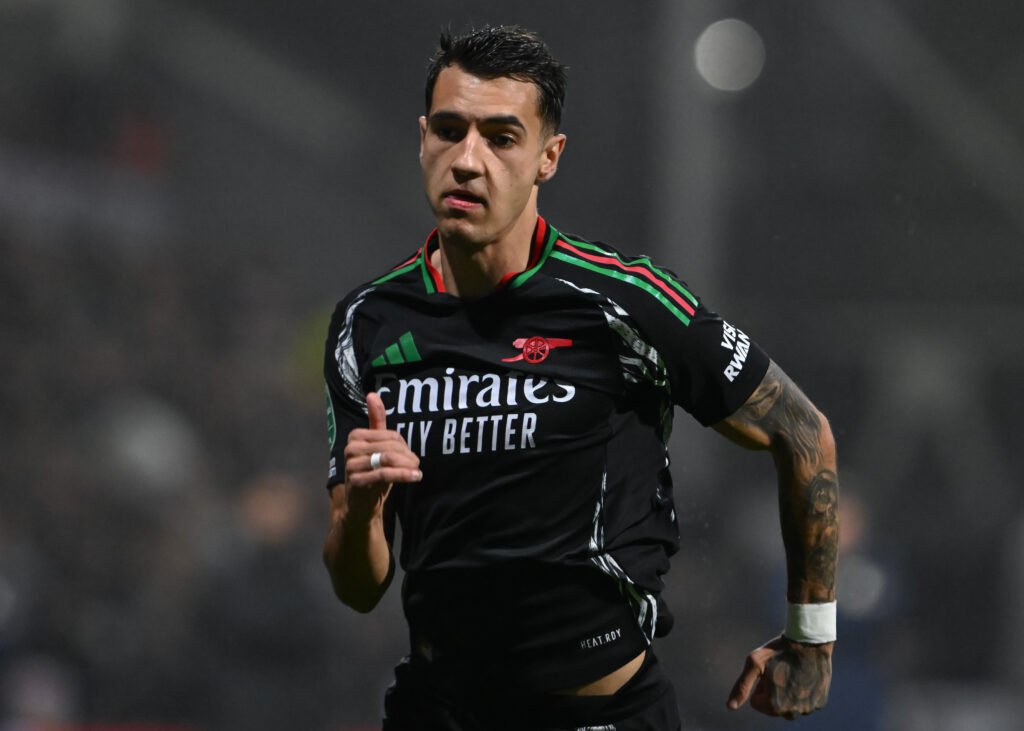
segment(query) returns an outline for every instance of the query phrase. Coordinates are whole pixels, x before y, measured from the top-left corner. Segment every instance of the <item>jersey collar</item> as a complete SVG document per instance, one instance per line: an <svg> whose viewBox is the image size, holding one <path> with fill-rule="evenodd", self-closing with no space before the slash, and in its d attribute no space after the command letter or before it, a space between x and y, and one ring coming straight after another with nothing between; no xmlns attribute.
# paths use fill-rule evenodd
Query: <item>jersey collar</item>
<svg viewBox="0 0 1024 731"><path fill-rule="evenodd" d="M530 254L526 268L522 271L506 273L497 284L496 290L519 287L544 264L552 248L558 233L538 214L531 244ZM430 233L420 252L421 273L428 293L446 292L441 274L431 263L430 256L439 246L437 228Z"/></svg>

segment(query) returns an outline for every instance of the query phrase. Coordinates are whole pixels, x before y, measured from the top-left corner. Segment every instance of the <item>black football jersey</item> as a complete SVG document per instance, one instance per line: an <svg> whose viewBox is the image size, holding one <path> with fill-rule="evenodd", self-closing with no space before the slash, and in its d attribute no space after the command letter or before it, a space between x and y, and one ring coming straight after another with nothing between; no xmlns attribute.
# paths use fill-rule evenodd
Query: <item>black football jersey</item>
<svg viewBox="0 0 1024 731"><path fill-rule="evenodd" d="M768 357L747 335L708 309L675 275L644 257L628 257L607 245L560 233L539 217L527 269L507 275L497 290L483 298L465 299L448 294L428 255L437 247L436 230L419 251L385 275L351 292L336 308L329 331L325 367L331 448L329 487L344 479L344 447L349 430L367 425L365 393L376 390L386 406L388 427L399 431L421 460L422 483L394 487L387 506L401 524L400 564L407 573L402 595L413 638L424 653L487 660L514 671L537 687L557 688L592 679L625 663L671 624L659 593L679 538L666 447L676 404L707 426L733 414L756 388L767 369Z"/></svg>

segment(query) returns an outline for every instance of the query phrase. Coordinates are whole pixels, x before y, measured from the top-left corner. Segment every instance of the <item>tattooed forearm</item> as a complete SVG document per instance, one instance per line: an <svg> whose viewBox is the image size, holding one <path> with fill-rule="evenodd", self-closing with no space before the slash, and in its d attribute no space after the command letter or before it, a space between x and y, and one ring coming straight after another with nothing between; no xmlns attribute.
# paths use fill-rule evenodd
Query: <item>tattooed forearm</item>
<svg viewBox="0 0 1024 731"><path fill-rule="evenodd" d="M831 601L835 600L835 591L838 545L838 481L834 470L822 470L804 487L798 484L787 490L785 485L780 485L780 508L784 540L787 547L787 563L789 582L788 593L794 601L806 600Z"/></svg>
<svg viewBox="0 0 1024 731"><path fill-rule="evenodd" d="M741 409L725 423L721 431L742 444L766 447L772 451L779 474L779 495L783 537L786 546L789 581L788 593L792 602L833 601L835 594L835 579L838 536L838 489L834 442L827 421L801 391L775 363L771 363L762 383Z"/></svg>
<svg viewBox="0 0 1024 731"><path fill-rule="evenodd" d="M807 521L810 527L811 536L808 569L816 575L823 584L834 587L838 545L838 483L836 474L829 470L824 470L813 479L808 487L809 504L807 514Z"/></svg>

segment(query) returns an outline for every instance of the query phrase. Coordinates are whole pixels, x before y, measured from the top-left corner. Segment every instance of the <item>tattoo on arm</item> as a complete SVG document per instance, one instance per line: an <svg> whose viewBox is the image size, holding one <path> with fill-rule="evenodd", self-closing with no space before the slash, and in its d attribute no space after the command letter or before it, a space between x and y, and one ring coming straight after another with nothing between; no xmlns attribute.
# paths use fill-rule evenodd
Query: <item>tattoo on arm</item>
<svg viewBox="0 0 1024 731"><path fill-rule="evenodd" d="M761 383L739 412L738 416L745 421L756 424L762 421L765 417L774 407L782 394L782 387L778 376L775 372L779 368L772 362L769 369Z"/></svg>
<svg viewBox="0 0 1024 731"><path fill-rule="evenodd" d="M772 362L760 385L736 415L739 420L764 431L772 440L773 445L790 449L796 459L808 464L815 464L821 460L819 440L821 425L818 413L808 399L781 369L778 365Z"/></svg>
<svg viewBox="0 0 1024 731"><path fill-rule="evenodd" d="M808 567L811 572L834 586L838 547L838 480L834 471L823 470L811 480L808 490L808 499L807 518L814 536L808 561Z"/></svg>
<svg viewBox="0 0 1024 731"><path fill-rule="evenodd" d="M838 531L838 489L833 442L827 423L809 400L773 361L758 388L734 417L739 424L767 435L780 472L780 508L790 581L790 594L802 594L801 587L810 589L810 598L820 601L834 600Z"/></svg>
<svg viewBox="0 0 1024 731"><path fill-rule="evenodd" d="M772 661L766 671L770 675L772 691L772 705L776 710L789 709L796 713L805 714L824 707L827 703L832 673L831 656L815 647L791 647L781 652L780 656Z"/></svg>
<svg viewBox="0 0 1024 731"><path fill-rule="evenodd" d="M812 477L806 487L799 483L780 486L780 511L784 541L787 548L787 570L791 600L803 599L803 587L810 589L807 598L822 601L833 601L835 597L836 572L838 549L838 480L834 471L825 469Z"/></svg>

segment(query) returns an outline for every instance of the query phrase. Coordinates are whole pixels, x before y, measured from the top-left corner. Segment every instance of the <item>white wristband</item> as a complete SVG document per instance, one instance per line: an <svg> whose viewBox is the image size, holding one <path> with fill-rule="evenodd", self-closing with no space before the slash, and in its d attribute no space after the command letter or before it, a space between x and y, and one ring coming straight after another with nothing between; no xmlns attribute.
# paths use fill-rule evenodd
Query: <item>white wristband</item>
<svg viewBox="0 0 1024 731"><path fill-rule="evenodd" d="M838 604L834 601L826 603L802 604L787 603L787 624L782 635L791 640L807 644L820 644L835 641L837 636L836 627L836 608Z"/></svg>

